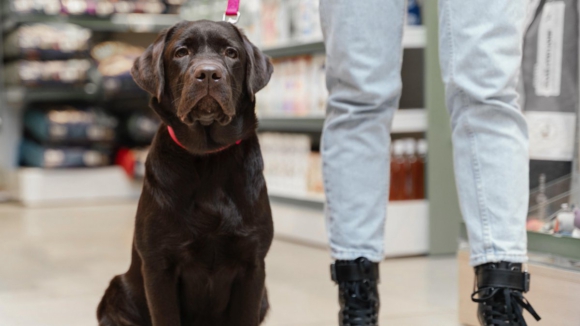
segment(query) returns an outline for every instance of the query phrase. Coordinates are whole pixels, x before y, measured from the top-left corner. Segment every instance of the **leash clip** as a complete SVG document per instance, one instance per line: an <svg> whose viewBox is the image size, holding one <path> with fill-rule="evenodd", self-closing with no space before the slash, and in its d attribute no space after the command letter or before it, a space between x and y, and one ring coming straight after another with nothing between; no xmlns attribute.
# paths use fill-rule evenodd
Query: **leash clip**
<svg viewBox="0 0 580 326"><path fill-rule="evenodd" d="M223 15L223 21L226 21L232 24L236 24L239 20L240 16L240 12L237 12L235 17L231 15L227 15L225 12Z"/></svg>

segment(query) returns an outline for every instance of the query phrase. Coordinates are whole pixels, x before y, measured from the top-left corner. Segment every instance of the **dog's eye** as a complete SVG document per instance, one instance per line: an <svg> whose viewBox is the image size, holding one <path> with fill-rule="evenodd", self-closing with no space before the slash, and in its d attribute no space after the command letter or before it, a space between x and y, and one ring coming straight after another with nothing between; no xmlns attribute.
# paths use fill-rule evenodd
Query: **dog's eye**
<svg viewBox="0 0 580 326"><path fill-rule="evenodd" d="M238 57L238 53L236 49L232 48L227 48L225 52L225 55L231 58L235 58L234 59Z"/></svg>
<svg viewBox="0 0 580 326"><path fill-rule="evenodd" d="M176 50L174 55L176 56L174 57L180 58L189 55L189 50L186 48L180 48Z"/></svg>

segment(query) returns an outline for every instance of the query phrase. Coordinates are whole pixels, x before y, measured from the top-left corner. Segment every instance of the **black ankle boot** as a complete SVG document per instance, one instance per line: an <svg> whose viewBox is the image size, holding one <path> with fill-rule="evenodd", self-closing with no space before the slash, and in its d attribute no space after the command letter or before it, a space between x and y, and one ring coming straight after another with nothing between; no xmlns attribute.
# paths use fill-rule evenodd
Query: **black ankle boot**
<svg viewBox="0 0 580 326"><path fill-rule="evenodd" d="M379 268L377 263L374 263L362 257L355 260L339 260L331 265L331 270L332 280L339 285L339 300L340 304L339 321L340 326L378 326L378 316L380 303L377 286L379 279Z"/></svg>
<svg viewBox="0 0 580 326"><path fill-rule="evenodd" d="M522 314L524 309L528 311L538 322L541 318L535 311L527 300L523 297L523 293L527 292L529 288L530 277L528 273L522 271L522 264L518 263L501 262L485 264L475 267L477 288L472 295L472 301L479 303L478 312L478 317L482 326L527 326Z"/></svg>

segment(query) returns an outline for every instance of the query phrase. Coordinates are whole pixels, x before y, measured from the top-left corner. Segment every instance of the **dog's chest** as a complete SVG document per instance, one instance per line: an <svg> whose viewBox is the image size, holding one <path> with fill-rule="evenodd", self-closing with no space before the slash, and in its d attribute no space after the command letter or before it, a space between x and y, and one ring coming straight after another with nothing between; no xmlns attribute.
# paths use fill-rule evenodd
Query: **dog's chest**
<svg viewBox="0 0 580 326"><path fill-rule="evenodd" d="M210 236L202 236L183 243L180 252L179 262L183 265L210 271L214 271L222 269L235 269L254 264L258 258L259 244L257 237L252 235L244 236L208 235Z"/></svg>

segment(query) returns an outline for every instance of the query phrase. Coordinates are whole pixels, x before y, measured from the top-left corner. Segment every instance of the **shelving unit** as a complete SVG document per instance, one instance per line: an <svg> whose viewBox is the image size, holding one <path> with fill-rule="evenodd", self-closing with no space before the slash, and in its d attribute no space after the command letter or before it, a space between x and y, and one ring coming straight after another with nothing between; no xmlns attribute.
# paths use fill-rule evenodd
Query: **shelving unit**
<svg viewBox="0 0 580 326"><path fill-rule="evenodd" d="M289 43L271 47L267 47L263 49L264 53L274 58L309 54L320 53L324 52L325 49L323 40L313 40L315 41L299 42L294 41ZM424 48L426 44L426 32L424 26L406 26L404 30L403 39L403 47L407 49L417 49Z"/></svg>
<svg viewBox="0 0 580 326"><path fill-rule="evenodd" d="M268 190L271 198L276 203L273 214L275 220L277 236L317 246L328 246L323 209L325 202L325 195L319 193L290 191L270 186ZM388 221L385 226L385 256L390 257L427 254L430 250L429 245L429 228L430 220L428 199L390 202L387 209ZM265 131L319 134L322 130L324 123L324 116L259 116L259 131ZM428 128L427 110L420 108L403 108L396 112L391 130L392 134L418 134L427 132ZM324 53L325 49L322 39L303 43L294 42L274 47L263 48L264 53L274 58L281 58ZM403 45L405 49L405 55L412 55L411 60L422 60L420 55L406 50L417 51L423 51L427 43L426 36L426 29L422 26L406 26L403 39ZM422 69L422 65L412 66L417 61L411 61L411 69ZM416 79L410 79L403 82L416 82ZM423 99L423 93L415 95ZM423 88L417 88L422 92ZM412 86L408 83L406 87Z"/></svg>
<svg viewBox="0 0 580 326"><path fill-rule="evenodd" d="M8 87L4 92L4 97L7 105L11 106L13 108L19 108L28 103L43 101L53 101L57 100L66 101L74 101L78 100L91 101L97 100L99 95L99 90L97 84L88 84L87 87L70 88L65 90L61 89L54 89L46 88L32 89L19 86L17 87Z"/></svg>
<svg viewBox="0 0 580 326"><path fill-rule="evenodd" d="M388 221L385 225L385 257L396 257L429 254L429 246L428 227L429 223L428 204L427 200L391 201L387 208ZM295 198L300 201L304 199L283 193L283 201L276 197L279 194L270 192L272 199L277 203L273 207L273 214L276 236L294 241L325 248L329 245L325 225L325 217L323 211L316 205L312 205L312 201L317 201L321 197L308 195L303 202L298 202L285 200L291 198Z"/></svg>
<svg viewBox="0 0 580 326"><path fill-rule="evenodd" d="M13 15L7 16L2 23L2 30L6 32L21 24L30 23L69 23L85 27L98 32L157 32L182 20L178 15L164 14L116 14L106 17L70 16L64 15L53 15L55 16L32 14L27 15Z"/></svg>
<svg viewBox="0 0 580 326"><path fill-rule="evenodd" d="M119 166L57 170L33 168L20 168L16 167L18 145L20 141L22 108L31 103L49 101L83 101L89 103L100 103L103 98L101 80L92 78L85 86L62 88L53 88L49 87L29 88L17 86L6 86L0 81L0 150L3 154L0 158L0 189L7 189L10 198L15 199L26 205L33 206L60 203L70 204L90 200L108 200L137 198L141 188L128 178ZM122 32L141 33L155 33L176 23L182 19L178 15L166 14L116 14L106 17L28 14L26 15L4 14L1 21L0 45L2 42L2 36L21 24L34 23L69 23L90 29L95 32L114 33Z"/></svg>
<svg viewBox="0 0 580 326"><path fill-rule="evenodd" d="M23 168L17 169L3 160L0 167L9 170L8 178L12 195L21 200L24 204L33 206L44 205L51 202L81 202L87 199L134 198L138 196L139 188L123 175L122 171L116 167L88 169L68 169L64 171ZM105 18L91 17L24 15L13 15L2 21L1 29L6 32L23 23L56 22L75 24L99 32L112 32L153 33L172 25L181 19L177 15L116 14ZM389 204L389 213L390 219L386 230L388 238L393 242L387 245L394 251L386 253L391 256L424 254L429 252L428 244L429 204L425 199L416 201L396 202ZM270 195L274 201L280 202L290 210L310 210L314 217L307 221L307 215L296 214L296 219L277 221L277 235L292 238L319 245L326 245L323 213L324 195L311 193L299 194L270 188ZM5 111L11 111L5 123L12 124L10 141L0 142L0 150L14 150L19 140L19 123L16 112L27 103L46 100L96 100L102 96L101 86L96 82L94 88L85 89L81 88L71 91L31 90L18 87L10 87L0 91L0 95L6 106ZM259 121L259 131L270 131L304 133L321 133L325 117L319 116L293 117L289 116L262 116ZM426 110L414 105L415 108L400 109L394 116L392 133L423 133L428 130ZM264 53L275 58L324 53L324 45L321 39L307 42L293 42L263 49ZM404 31L403 46L413 57L414 62L422 63L422 57L411 51L423 51L427 43L426 30L423 26L407 26ZM313 234L305 237L300 233L308 228ZM416 87L423 98L422 84ZM399 230L403 224L410 227L404 227L409 232ZM423 69L420 64L413 69ZM115 185L113 191L109 185ZM92 187L89 182L96 182ZM307 228L311 224L316 227Z"/></svg>
<svg viewBox="0 0 580 326"><path fill-rule="evenodd" d="M25 206L67 205L76 205L88 202L103 201L107 202L138 198L141 191L141 182L135 182L128 177L121 167L117 166L96 168L52 169L30 168L21 168L10 176L10 194L12 198L17 198Z"/></svg>
<svg viewBox="0 0 580 326"><path fill-rule="evenodd" d="M321 132L324 124L324 117L299 117L284 116L280 117L263 117L259 119L259 129L263 131L305 132ZM395 114L391 131L393 133L418 133L427 131L427 115L425 109L400 109Z"/></svg>

